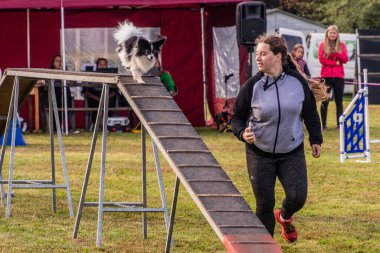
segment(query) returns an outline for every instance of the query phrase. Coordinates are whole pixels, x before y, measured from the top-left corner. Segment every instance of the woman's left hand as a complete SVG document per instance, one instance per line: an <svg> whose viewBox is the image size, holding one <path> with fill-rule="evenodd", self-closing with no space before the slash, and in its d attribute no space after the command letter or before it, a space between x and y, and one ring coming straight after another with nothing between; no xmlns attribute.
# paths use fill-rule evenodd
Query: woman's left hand
<svg viewBox="0 0 380 253"><path fill-rule="evenodd" d="M313 144L312 147L312 154L314 158L319 158L321 154L321 145L317 144Z"/></svg>

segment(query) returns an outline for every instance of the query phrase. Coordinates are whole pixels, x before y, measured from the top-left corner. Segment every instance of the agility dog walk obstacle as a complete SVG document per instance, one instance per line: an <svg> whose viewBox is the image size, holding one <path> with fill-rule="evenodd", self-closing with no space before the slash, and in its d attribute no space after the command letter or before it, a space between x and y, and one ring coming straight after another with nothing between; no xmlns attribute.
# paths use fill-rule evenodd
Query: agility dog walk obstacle
<svg viewBox="0 0 380 253"><path fill-rule="evenodd" d="M101 83L103 87L99 109L94 131L77 214L73 237L77 237L81 217L84 206L98 206L97 247L101 242L103 212L141 212L145 214L149 212L163 212L165 216L167 235L165 253L170 251L179 186L181 182L228 251L236 253L251 252L282 252L279 247L253 212L245 200L211 153L202 140L158 78L152 77L144 77L145 84L137 84L133 82L131 76L117 76L112 74L33 69L9 69L6 74L10 73L17 78L69 80L75 81ZM99 198L98 202L86 202L85 199L100 122L100 119L105 127L108 115L108 105L109 87L118 87L141 122L142 126L141 136L142 144L143 198L142 203L117 203L104 201L104 191L106 152L106 127L102 128L102 141ZM147 208L146 203L146 181L145 177L146 169L146 145L145 136L147 132L152 140L162 202L162 208ZM170 218L167 211L165 195L158 155L158 149L176 174L174 194L172 202ZM143 215L143 222L144 238L146 235L146 215Z"/></svg>
<svg viewBox="0 0 380 253"><path fill-rule="evenodd" d="M62 133L59 124L56 96L55 95L53 76L52 74L45 75L46 79L50 80L48 89L49 105L49 123L51 159L51 171L52 173L51 180L13 180L13 175L15 159L16 124L18 112L18 108L27 97L35 85L38 80L24 70L8 69L4 74L0 82L0 135L4 133L4 140L8 140L10 126L12 126L10 159L9 170L9 180L3 180L2 168L4 163L4 157L7 145L7 141L3 141L2 145L0 161L0 183L2 204L5 205L5 199L7 199L6 217L10 219L11 211L12 188L37 189L52 189L52 206L53 212L56 212L56 189L66 189L70 216L74 216L68 175L67 171L62 138ZM64 177L65 182L62 186L56 184L54 145L53 114L55 119ZM7 198L5 198L4 184L8 184L8 189ZM41 73L40 77L44 77Z"/></svg>
<svg viewBox="0 0 380 253"><path fill-rule="evenodd" d="M357 62L358 84L359 90L347 108L339 119L340 129L340 161L343 162L347 159L352 158L365 158L365 162L371 162L370 142L371 144L379 141L370 141L368 103L369 105L369 83L374 88L377 84L368 82L368 76L373 77L380 77L380 73L376 67L377 60L380 56L380 50L376 47L376 43L380 40L380 35L377 34L376 30L356 30L357 40ZM372 100L377 100L378 96L375 92L371 92L371 96ZM362 77L364 81L362 84Z"/></svg>
<svg viewBox="0 0 380 253"><path fill-rule="evenodd" d="M379 64L378 60L380 56L380 51L378 46L377 46L380 39L379 30L365 29L357 29L356 33L357 37L357 46L356 50L357 62L358 83L359 91L349 105L340 118L340 161L343 162L347 159L352 158L365 158L365 162L371 162L371 154L370 143L379 143L379 140L370 140L368 104L376 101L380 101L376 90L380 79ZM372 79L372 83L368 82L368 78ZM363 77L364 82L361 81Z"/></svg>

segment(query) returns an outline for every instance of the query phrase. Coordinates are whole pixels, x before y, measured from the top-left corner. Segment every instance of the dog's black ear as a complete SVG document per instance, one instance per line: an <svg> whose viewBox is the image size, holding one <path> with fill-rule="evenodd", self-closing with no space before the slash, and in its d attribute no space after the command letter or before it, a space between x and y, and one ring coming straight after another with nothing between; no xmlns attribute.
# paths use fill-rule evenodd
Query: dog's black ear
<svg viewBox="0 0 380 253"><path fill-rule="evenodd" d="M167 37L165 36L160 36L160 37L153 41L152 40L153 47L160 50L162 46L166 41Z"/></svg>

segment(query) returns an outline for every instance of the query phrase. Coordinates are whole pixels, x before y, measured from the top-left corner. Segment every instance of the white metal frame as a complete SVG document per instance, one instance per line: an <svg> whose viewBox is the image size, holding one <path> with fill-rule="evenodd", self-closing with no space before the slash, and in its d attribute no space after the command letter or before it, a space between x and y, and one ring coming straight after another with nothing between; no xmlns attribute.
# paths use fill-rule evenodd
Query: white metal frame
<svg viewBox="0 0 380 253"><path fill-rule="evenodd" d="M144 239L147 238L147 212L163 212L165 220L166 228L169 232L169 217L160 164L157 147L153 140L152 142L157 174L161 198L162 206L161 208L151 208L147 207L147 193L146 186L147 182L146 177L146 131L143 125L141 130L142 154L142 202L104 202L105 172L107 128L108 110L109 85L104 82L97 116L89 155L80 199L73 234L73 239L77 238L80 223L84 206L98 206L98 216L97 235L96 246L101 247L103 212L142 212L143 235ZM100 172L99 193L99 198L98 202L87 202L85 201L92 164L97 138L99 130L100 120L102 120L103 129L102 130L101 168ZM168 249L170 249L170 242L169 244Z"/></svg>
<svg viewBox="0 0 380 253"><path fill-rule="evenodd" d="M5 193L3 184L8 184L8 188L6 208L6 218L10 218L11 214L12 192L13 188L34 189L52 189L52 206L53 212L56 212L56 196L55 189L66 189L70 217L74 216L68 173L66 165L66 161L63 147L62 134L59 122L56 97L54 87L54 80L50 80L49 87L49 126L50 138L51 160L51 164L52 176L51 180L13 180L13 173L15 161L15 149L16 125L19 101L18 101L20 81L20 76L15 75L13 88L9 107L3 142L1 151L0 170L0 177L2 206L5 205ZM53 113L55 118L57 132L63 170L64 179L65 183L62 185L56 185L55 172L54 142ZM10 122L12 119L12 131L11 146L9 170L9 180L3 180L2 173L2 169L6 147L6 144L10 128Z"/></svg>
<svg viewBox="0 0 380 253"><path fill-rule="evenodd" d="M348 106L339 119L340 133L340 160L342 164L346 159L353 158L366 158L365 162L371 162L370 147L369 121L368 102L368 86L367 69L363 69L364 79L364 85L363 83L364 88L359 90L358 92ZM366 148L366 150L362 153L348 155L344 150L345 142L344 133L345 135L344 128L344 123L347 116L351 111L354 107L356 103L361 96L364 96L365 103L364 108L364 119ZM363 87L361 83L359 83L359 87ZM361 75L359 71L358 73L359 77Z"/></svg>

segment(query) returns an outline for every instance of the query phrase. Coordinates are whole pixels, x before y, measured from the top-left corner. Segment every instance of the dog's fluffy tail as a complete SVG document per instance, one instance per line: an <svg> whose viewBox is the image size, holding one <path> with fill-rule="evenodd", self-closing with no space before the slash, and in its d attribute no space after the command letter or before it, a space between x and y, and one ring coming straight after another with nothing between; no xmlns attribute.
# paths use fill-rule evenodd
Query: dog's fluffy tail
<svg viewBox="0 0 380 253"><path fill-rule="evenodd" d="M114 39L115 39L118 44L121 44L129 39L134 36L140 36L142 33L141 29L138 28L133 25L133 23L127 20L125 21L119 24L119 25L116 30L113 34Z"/></svg>

